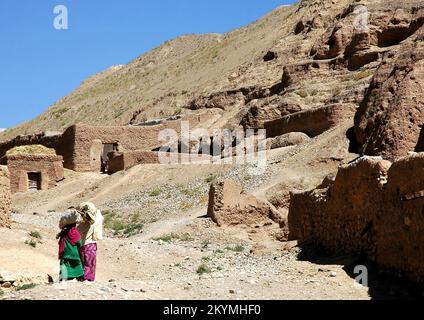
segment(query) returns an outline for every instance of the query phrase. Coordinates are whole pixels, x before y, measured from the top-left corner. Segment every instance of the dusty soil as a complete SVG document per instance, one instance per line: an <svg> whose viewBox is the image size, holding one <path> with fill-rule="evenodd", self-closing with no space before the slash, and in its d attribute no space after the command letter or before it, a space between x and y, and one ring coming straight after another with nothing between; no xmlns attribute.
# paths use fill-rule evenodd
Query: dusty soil
<svg viewBox="0 0 424 320"><path fill-rule="evenodd" d="M297 250L293 243L283 244L265 238L259 246L256 240L261 234L249 234L241 228L221 229L215 226L210 220L200 217L206 212L202 210L190 212L183 216L151 224L146 227L143 234L127 239L106 239L99 245L98 272L98 281L94 283L57 283L50 285L40 285L33 289L18 291L4 291L3 299L104 299L312 299L369 299L368 289L354 287L354 281L343 269L342 265L319 265L297 259ZM57 278L58 264L56 258L55 225L47 229L29 215L15 215L14 219L20 223L15 223L12 230L7 230L0 235L2 246L0 253L2 268L15 273L35 276L47 273ZM29 232L36 229L40 231L43 237L43 243L34 248L24 244ZM151 240L152 238L171 233L188 235L187 239L168 242ZM198 274L197 269L202 263L211 268L211 273ZM228 249L237 245L242 245L243 252L235 252Z"/></svg>
<svg viewBox="0 0 424 320"><path fill-rule="evenodd" d="M16 274L31 276L50 274L56 282L58 277L57 244L55 239L59 214L66 206L86 200L92 200L104 210L113 210L123 215L136 210L141 213L144 224L143 232L128 238L117 238L108 230L108 237L99 244L97 283L56 283L18 291L3 288L3 299L132 299L370 299L368 288L355 286L353 278L345 270L346 260L339 260L330 264L315 263L298 257L300 250L293 242L280 242L269 236L265 225L254 230L242 226L219 228L206 216L206 202L198 201L191 207L165 211L171 202L180 203L190 200L204 198L208 190L207 178L211 176L232 178L243 184L247 190L262 198L267 198L267 190L286 181L297 181L306 188L314 187L329 172L336 170L339 164L334 160L329 160L329 154L336 155L347 148L348 142L343 134L352 123L346 123L303 145L278 149L268 152L268 169L261 175L254 176L245 165L206 166L190 165L177 167L139 166L111 176L90 173L86 174L67 172L67 179L56 188L35 194L18 194L13 197L14 212L12 229L4 229L0 234L0 253L1 269ZM42 237L35 249L24 242L31 240L30 231L39 231ZM149 194L153 188L160 188L161 192L157 199ZM202 264L208 269L203 275L196 272ZM343 154L348 159L356 156ZM118 210L126 205L128 210ZM180 192L187 189L195 192Z"/></svg>

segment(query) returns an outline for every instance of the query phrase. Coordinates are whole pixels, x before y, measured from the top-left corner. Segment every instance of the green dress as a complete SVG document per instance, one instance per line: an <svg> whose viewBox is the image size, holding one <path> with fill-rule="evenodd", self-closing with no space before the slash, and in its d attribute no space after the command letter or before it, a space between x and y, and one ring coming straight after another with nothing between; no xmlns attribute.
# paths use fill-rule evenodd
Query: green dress
<svg viewBox="0 0 424 320"><path fill-rule="evenodd" d="M68 240L66 240L62 259L60 265L60 279L67 280L82 277L84 276L84 271L80 256L78 250L82 245L81 239L74 247Z"/></svg>

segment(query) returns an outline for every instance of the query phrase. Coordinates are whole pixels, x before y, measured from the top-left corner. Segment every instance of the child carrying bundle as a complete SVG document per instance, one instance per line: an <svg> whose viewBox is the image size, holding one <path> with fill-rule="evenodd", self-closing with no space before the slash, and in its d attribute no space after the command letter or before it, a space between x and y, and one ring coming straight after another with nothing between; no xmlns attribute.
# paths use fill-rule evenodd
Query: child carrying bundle
<svg viewBox="0 0 424 320"><path fill-rule="evenodd" d="M60 280L63 281L76 279L80 280L84 280L84 270L79 253L79 249L82 245L81 235L80 234L76 227L79 217L78 211L75 208L71 207L63 214L60 220L59 225L61 232L57 235L57 239L59 239L59 249L60 271Z"/></svg>

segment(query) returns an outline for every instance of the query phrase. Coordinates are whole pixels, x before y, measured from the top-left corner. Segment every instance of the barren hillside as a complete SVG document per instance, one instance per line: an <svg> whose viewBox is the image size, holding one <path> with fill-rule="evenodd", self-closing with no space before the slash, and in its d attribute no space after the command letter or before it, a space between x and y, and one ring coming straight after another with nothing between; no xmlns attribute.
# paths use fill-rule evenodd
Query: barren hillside
<svg viewBox="0 0 424 320"><path fill-rule="evenodd" d="M2 138L11 137L18 134L35 132L46 129L53 130L61 130L74 123L107 124L126 124L130 122L134 111L142 110L140 118L152 118L172 115L179 112L193 97L222 88L235 88L240 83L247 82L239 79L238 73L242 72L254 64L261 63L257 70L253 68L249 82L253 84L274 83L281 75L281 66L272 68L273 74L260 71L265 67L262 58L268 49L292 31L294 7L281 7L260 20L246 27L224 34L187 35L168 41L159 47L137 58L125 66L115 66L84 81L79 88L50 107L48 111L29 123L24 124L5 133ZM230 81L230 75L237 79Z"/></svg>

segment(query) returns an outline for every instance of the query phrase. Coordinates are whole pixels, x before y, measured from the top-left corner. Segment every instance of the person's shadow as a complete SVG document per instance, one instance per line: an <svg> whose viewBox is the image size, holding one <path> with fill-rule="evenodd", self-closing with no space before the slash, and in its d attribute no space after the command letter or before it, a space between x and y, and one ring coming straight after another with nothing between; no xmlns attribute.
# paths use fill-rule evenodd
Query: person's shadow
<svg viewBox="0 0 424 320"><path fill-rule="evenodd" d="M403 274L381 270L376 264L360 255L356 256L348 255L330 255L325 250L313 247L309 245L300 245L301 250L298 256L299 261L308 261L320 265L344 265L343 270L353 279L357 279L360 274L355 272L356 266L365 266L368 273L368 286L371 299L376 300L424 300L424 284L420 284L410 281Z"/></svg>

